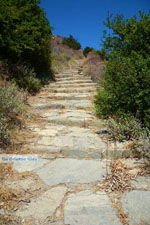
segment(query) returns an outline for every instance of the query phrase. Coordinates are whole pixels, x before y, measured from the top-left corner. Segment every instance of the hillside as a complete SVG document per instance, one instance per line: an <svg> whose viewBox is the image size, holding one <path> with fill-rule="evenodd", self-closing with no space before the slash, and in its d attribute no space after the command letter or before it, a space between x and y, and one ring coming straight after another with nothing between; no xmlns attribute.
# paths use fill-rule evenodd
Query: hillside
<svg viewBox="0 0 150 225"><path fill-rule="evenodd" d="M87 56L84 61L83 66L83 72L85 76L90 76L91 78L94 82L98 82L98 83L102 81L103 80L103 76L105 69L106 65L106 61L103 60L97 53L93 52L89 52L87 55Z"/></svg>
<svg viewBox="0 0 150 225"><path fill-rule="evenodd" d="M52 60L52 69L54 73L55 74L56 74L62 71L74 63L76 59L80 59L84 57L83 55L83 51L81 50L75 50L63 44L63 39L65 38L58 35L53 35L51 40L51 44Z"/></svg>
<svg viewBox="0 0 150 225"><path fill-rule="evenodd" d="M55 15L48 12L52 9L58 19L62 29L61 33L66 34L70 31L78 36L81 43L71 34L66 37L52 34L53 28L48 20L39 0L0 0L0 21L1 25L0 34L0 225L138 225L148 225L150 220L150 91L150 61L149 57L150 43L150 15L139 11L138 15L127 19L126 15L118 15L114 16L109 14L105 22L108 32L104 32L103 48L96 50L92 47L97 45L94 39L95 35L90 27L92 20L95 16L90 17L87 10L88 0L84 6L84 12L80 8L81 2L71 1L62 1L65 11L65 18L69 15L72 3L74 4L73 11L77 7L79 14L73 14L77 17L74 21L79 25L74 27L73 15L69 19L70 29L65 30L67 26L63 25L63 9L57 6L56 13L52 6L55 1L46 1L49 5L47 15ZM88 30L84 33L80 25L82 20ZM96 5L91 0L92 7ZM81 21L77 19L82 15ZM87 38L83 43L83 37ZM86 47L82 50L82 45Z"/></svg>

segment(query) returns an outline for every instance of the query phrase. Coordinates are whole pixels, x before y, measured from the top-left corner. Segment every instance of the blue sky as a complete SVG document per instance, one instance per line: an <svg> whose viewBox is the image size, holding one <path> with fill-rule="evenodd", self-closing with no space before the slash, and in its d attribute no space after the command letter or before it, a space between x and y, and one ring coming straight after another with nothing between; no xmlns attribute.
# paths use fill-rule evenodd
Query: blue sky
<svg viewBox="0 0 150 225"><path fill-rule="evenodd" d="M49 19L50 23L54 28L53 33L62 36L68 36L71 34L81 43L82 47L89 46L98 49L102 48L101 47L103 32L106 28L103 24L107 16L108 12L115 14L118 13L123 14L127 17L131 17L134 13L135 15L139 9L147 13L150 6L150 0L41 0L41 6L46 12L47 18Z"/></svg>

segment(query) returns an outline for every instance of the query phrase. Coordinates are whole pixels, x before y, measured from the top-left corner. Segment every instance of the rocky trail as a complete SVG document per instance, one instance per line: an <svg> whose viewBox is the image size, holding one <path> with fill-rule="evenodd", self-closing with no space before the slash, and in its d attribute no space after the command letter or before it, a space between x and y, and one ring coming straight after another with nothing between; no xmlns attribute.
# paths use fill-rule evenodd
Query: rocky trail
<svg viewBox="0 0 150 225"><path fill-rule="evenodd" d="M128 159L124 160L123 156L129 152L120 145L115 151L113 143L109 142L101 130L105 128L104 121L98 119L95 115L93 108L93 98L96 88L96 83L93 83L90 78L83 75L81 65L83 60L79 60L71 68L60 74L56 75L56 81L48 85L36 96L30 98L29 102L36 116L35 123L29 123L28 128L32 135L27 139L23 145L24 152L31 154L32 160L21 161L17 160L13 162L13 169L19 174L25 174L6 181L5 185L14 189L21 196L16 205L9 213L16 218L23 225L120 225L124 224L129 225L146 225L150 224L150 180L146 173L142 174L143 160ZM113 157L121 158L113 161L118 165L122 165L125 170L118 169L118 174L112 174ZM120 182L118 186L115 186L117 182ZM123 178L122 182L118 180Z"/></svg>

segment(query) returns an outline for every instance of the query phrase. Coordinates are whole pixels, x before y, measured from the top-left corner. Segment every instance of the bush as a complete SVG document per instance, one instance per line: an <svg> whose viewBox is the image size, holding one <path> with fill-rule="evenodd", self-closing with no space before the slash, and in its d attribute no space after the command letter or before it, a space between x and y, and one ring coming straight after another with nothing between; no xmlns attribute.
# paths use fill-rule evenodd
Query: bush
<svg viewBox="0 0 150 225"><path fill-rule="evenodd" d="M66 36L63 40L63 44L66 45L71 48L77 50L81 49L81 44L71 35L67 38Z"/></svg>
<svg viewBox="0 0 150 225"><path fill-rule="evenodd" d="M147 158L147 159L150 163L150 130L146 129L148 130L145 130L145 132L143 132L139 139L136 143L134 150L134 151L139 158L139 156L142 157Z"/></svg>
<svg viewBox="0 0 150 225"><path fill-rule="evenodd" d="M10 137L9 124L9 120L2 114L0 114L1 118L0 116L0 146L5 145L6 145L10 144Z"/></svg>
<svg viewBox="0 0 150 225"><path fill-rule="evenodd" d="M39 5L40 1L38 0L30 1L32 0L24 0L20 1L16 0L0 0L0 22L1 26L0 33L0 59L9 59L10 62L15 63L19 61L28 63L35 71L37 75L42 76L47 76L51 77L52 76L50 68L50 48L51 28L43 10Z"/></svg>
<svg viewBox="0 0 150 225"><path fill-rule="evenodd" d="M18 91L15 86L12 86L8 87L0 87L0 146L10 144L11 141L12 131L16 126L20 125L20 122L18 118L19 115L24 113L25 111L25 106L24 102L25 100L22 94L18 92Z"/></svg>
<svg viewBox="0 0 150 225"><path fill-rule="evenodd" d="M36 78L36 74L33 69L26 65L18 64L13 64L9 69L10 75L11 73L11 78L14 79L15 83L21 88L22 88L32 94L38 92L41 87L40 79Z"/></svg>
<svg viewBox="0 0 150 225"><path fill-rule="evenodd" d="M15 80L16 84L21 88L22 88L32 94L34 94L40 90L41 86L40 80L34 77L30 76L25 76L27 77L23 77L19 79L17 79Z"/></svg>
<svg viewBox="0 0 150 225"><path fill-rule="evenodd" d="M141 157L146 159L149 164L150 162L150 130L147 128L143 128L138 120L134 117L130 115L123 115L113 118L109 118L108 123L107 121L108 128L108 132L110 136L113 140L121 142L130 140L131 141L132 141L131 149L135 157L141 158Z"/></svg>
<svg viewBox="0 0 150 225"><path fill-rule="evenodd" d="M102 48L102 49L97 51L97 52L101 58L103 60L107 60L108 59L107 56L107 51L106 50Z"/></svg>
<svg viewBox="0 0 150 225"><path fill-rule="evenodd" d="M142 157L143 157L147 159L150 164L150 130L146 129L145 131L144 129L144 133L143 131L139 139L137 139L139 140L135 142L134 153L137 155L135 156Z"/></svg>
<svg viewBox="0 0 150 225"><path fill-rule="evenodd" d="M143 132L143 130L140 123L132 116L128 115L129 116L125 115L124 116L120 116L117 118L110 118L108 121L108 131L110 135L112 138L113 139L122 142L120 141L130 140L139 139Z"/></svg>
<svg viewBox="0 0 150 225"><path fill-rule="evenodd" d="M144 58L138 54L134 52L132 52L130 57L116 56L112 60L108 62L104 76L104 89L98 90L95 100L97 110L98 114L107 117L114 114L121 112L127 113L129 112L141 120L141 121L145 126L150 127L150 73L149 68L150 60Z"/></svg>
<svg viewBox="0 0 150 225"><path fill-rule="evenodd" d="M150 60L148 56L148 52L150 49L149 34L150 36L150 18L149 14L144 14L140 13L139 18L133 17L129 19L124 20L122 16L118 15L113 19L109 18L105 24L108 27L113 30L112 36L107 36L104 43L104 46L107 51L107 55L109 55L109 61L106 67L106 71L104 77L103 89L99 89L96 96L95 100L96 108L98 115L102 116L106 118L112 115L123 113L129 113L138 118L146 127L150 127L150 64Z"/></svg>
<svg viewBox="0 0 150 225"><path fill-rule="evenodd" d="M86 58L88 54L88 53L92 51L93 50L95 49L92 48L87 46L87 47L84 48L83 53Z"/></svg>

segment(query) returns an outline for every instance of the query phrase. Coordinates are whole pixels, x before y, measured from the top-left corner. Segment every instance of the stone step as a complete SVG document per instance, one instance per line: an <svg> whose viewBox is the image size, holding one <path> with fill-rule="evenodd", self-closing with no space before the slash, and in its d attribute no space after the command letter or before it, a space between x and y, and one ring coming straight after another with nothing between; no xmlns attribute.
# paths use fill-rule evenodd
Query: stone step
<svg viewBox="0 0 150 225"><path fill-rule="evenodd" d="M78 75L82 76L80 74L76 72L77 73L70 73L58 74L54 76L57 78L69 77L76 76L80 76Z"/></svg>
<svg viewBox="0 0 150 225"><path fill-rule="evenodd" d="M83 83L89 84L93 84L93 82L92 81L90 78L85 79L87 80L83 79L79 80L81 79L75 80L68 80L70 81L66 80L62 81L57 81L56 84L76 84L81 83L85 84ZM98 84L94 83L96 85Z"/></svg>
<svg viewBox="0 0 150 225"><path fill-rule="evenodd" d="M90 79L89 78L79 75L75 75L77 76L64 77L60 78L56 78L56 81L60 81L71 80L79 80L84 79L85 81Z"/></svg>
<svg viewBox="0 0 150 225"><path fill-rule="evenodd" d="M55 93L49 94L45 96L39 96L39 98L46 98L50 99L63 100L74 100L78 99L79 100L89 99L93 96L91 92L89 93L81 93L77 95L75 94L77 93Z"/></svg>
<svg viewBox="0 0 150 225"><path fill-rule="evenodd" d="M42 112L41 116L49 122L53 124L58 124L70 126L89 127L87 126L94 127L100 128L102 125L102 121L97 119L91 112L91 111L81 109L79 110L63 109L59 109L61 110L51 110L47 111L44 113Z"/></svg>
<svg viewBox="0 0 150 225"><path fill-rule="evenodd" d="M79 73L79 70L67 70L67 71L60 73L56 74L57 77L57 75L60 76L58 75L70 74L75 73Z"/></svg>
<svg viewBox="0 0 150 225"><path fill-rule="evenodd" d="M50 87L55 87L59 88L66 87L74 87L72 88L81 87L96 87L96 84L94 83L76 83L78 84L74 83L68 84L69 83L64 83L58 84L60 83L54 83L56 84L51 84Z"/></svg>
<svg viewBox="0 0 150 225"><path fill-rule="evenodd" d="M104 191L100 191L94 192L89 190L85 190L83 191L71 194L67 200L64 209L64 224L73 225L122 225L117 215L117 211L113 208L113 205L110 199Z"/></svg>
<svg viewBox="0 0 150 225"><path fill-rule="evenodd" d="M87 100L84 100L84 102L80 100L69 100L71 101L63 100L59 101L57 100L53 100L55 101L50 101L50 103L42 104L41 103L37 104L31 104L29 105L37 109L64 109L64 108L67 109L88 109L92 107L92 105L91 101Z"/></svg>
<svg viewBox="0 0 150 225"><path fill-rule="evenodd" d="M91 92L95 92L95 88L93 87L84 87L78 88L80 87L76 88L69 88L65 87L67 88L56 88L58 89L52 88L51 87L50 92L55 93L84 93Z"/></svg>
<svg viewBox="0 0 150 225"><path fill-rule="evenodd" d="M36 137L29 139L26 145L29 149L34 150L38 150L38 152L57 153L64 157L71 158L84 159L102 159L123 158L131 155L130 149L125 148L119 143L117 143L113 146L110 145L108 146L105 140L97 134L93 130L83 126L71 126L71 124L52 124L46 123L46 126L42 128L40 127L32 128ZM103 121L99 121L99 126L104 127ZM56 112L56 110L53 111Z"/></svg>
<svg viewBox="0 0 150 225"><path fill-rule="evenodd" d="M71 126L75 127L73 126L84 127L88 127L95 128L96 126L97 130L99 127L100 129L102 125L100 121L98 122L99 121L92 119L94 120L90 119L78 118L60 119L59 118L57 119L51 118L47 121L51 124L60 125Z"/></svg>

